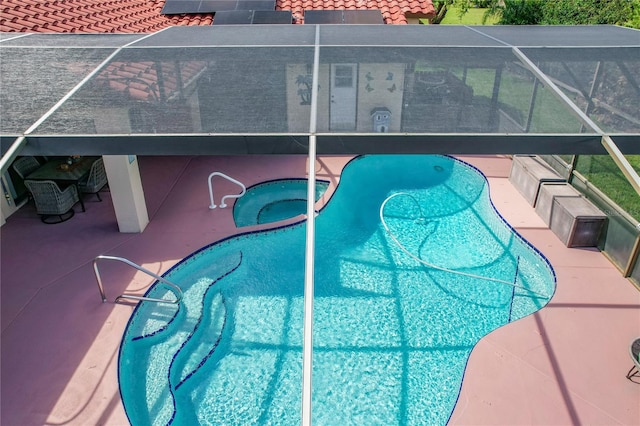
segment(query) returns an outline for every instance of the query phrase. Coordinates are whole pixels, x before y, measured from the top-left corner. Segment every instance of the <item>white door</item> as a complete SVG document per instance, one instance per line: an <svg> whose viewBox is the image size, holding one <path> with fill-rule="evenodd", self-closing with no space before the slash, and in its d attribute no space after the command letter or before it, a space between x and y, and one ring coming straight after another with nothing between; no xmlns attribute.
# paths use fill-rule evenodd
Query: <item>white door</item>
<svg viewBox="0 0 640 426"><path fill-rule="evenodd" d="M331 64L331 71L330 116L330 130L355 130L356 126L356 105L357 83L357 64Z"/></svg>

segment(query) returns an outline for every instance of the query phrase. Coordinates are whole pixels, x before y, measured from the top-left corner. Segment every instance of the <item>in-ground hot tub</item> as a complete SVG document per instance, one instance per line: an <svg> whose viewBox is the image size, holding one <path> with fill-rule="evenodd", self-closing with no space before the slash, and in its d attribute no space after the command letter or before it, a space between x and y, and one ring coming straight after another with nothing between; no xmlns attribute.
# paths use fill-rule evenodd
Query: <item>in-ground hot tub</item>
<svg viewBox="0 0 640 426"><path fill-rule="evenodd" d="M260 183L247 189L244 196L236 200L233 209L234 220L237 227L249 226L275 222L291 218L306 213L307 193L307 179L280 179ZM322 196L328 187L329 181L316 181L316 201Z"/></svg>

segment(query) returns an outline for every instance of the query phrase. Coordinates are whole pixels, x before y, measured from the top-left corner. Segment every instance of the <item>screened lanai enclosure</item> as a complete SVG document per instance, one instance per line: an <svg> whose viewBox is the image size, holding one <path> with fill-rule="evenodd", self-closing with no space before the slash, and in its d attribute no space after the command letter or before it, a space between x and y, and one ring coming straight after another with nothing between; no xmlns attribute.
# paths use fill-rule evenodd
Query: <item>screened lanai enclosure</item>
<svg viewBox="0 0 640 426"><path fill-rule="evenodd" d="M609 135L622 154L639 153L640 31L612 26L576 27L486 27L337 25L238 25L202 27L174 27L152 34L1 34L2 59L1 136L4 155L18 138L26 138L11 154L204 154L307 153L310 135L317 137L317 153L444 153L607 154L601 136Z"/></svg>
<svg viewBox="0 0 640 426"><path fill-rule="evenodd" d="M640 31L612 26L539 27L481 26L302 25L219 25L207 27L172 27L153 34L0 34L1 75L0 106L1 167L3 188L7 201L15 197L10 166L18 156L106 155L132 159L137 155L204 155L307 154L311 165L318 154L475 154L538 155L607 214L607 229L598 245L626 277L640 283L640 228L637 214L622 209L580 174L584 159L606 158L635 197L640 193L640 179L628 156L640 155ZM315 171L311 168L308 173L304 332L303 419L310 420L310 368L313 292Z"/></svg>

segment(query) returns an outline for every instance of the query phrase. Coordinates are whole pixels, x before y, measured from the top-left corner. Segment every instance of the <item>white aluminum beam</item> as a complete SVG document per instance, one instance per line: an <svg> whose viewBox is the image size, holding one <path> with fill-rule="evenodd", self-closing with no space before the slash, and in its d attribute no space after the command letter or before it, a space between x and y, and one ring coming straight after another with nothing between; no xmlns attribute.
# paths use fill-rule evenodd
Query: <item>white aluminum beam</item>
<svg viewBox="0 0 640 426"><path fill-rule="evenodd" d="M312 384L313 324L314 284L315 238L315 182L316 176L315 172L316 156L316 126L318 87L319 57L319 24L316 28L316 36L314 54L313 74L312 83L310 129L308 163L307 208L306 235L305 265L304 302L303 356L302 403L302 415L301 422L302 426L312 426Z"/></svg>

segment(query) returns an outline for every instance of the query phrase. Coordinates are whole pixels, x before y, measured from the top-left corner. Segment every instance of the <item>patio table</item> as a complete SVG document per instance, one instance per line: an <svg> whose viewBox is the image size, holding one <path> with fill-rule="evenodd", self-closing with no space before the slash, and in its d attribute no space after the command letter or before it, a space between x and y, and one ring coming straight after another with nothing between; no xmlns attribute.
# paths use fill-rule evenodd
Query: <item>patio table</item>
<svg viewBox="0 0 640 426"><path fill-rule="evenodd" d="M92 165L99 157L89 156L91 157L81 157L76 161L69 165L66 157L62 157L50 160L24 178L26 179L35 180L51 180L64 185L74 185L78 190L78 183L89 174ZM80 204L84 212L85 207L79 189L78 191Z"/></svg>

